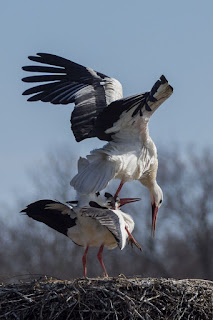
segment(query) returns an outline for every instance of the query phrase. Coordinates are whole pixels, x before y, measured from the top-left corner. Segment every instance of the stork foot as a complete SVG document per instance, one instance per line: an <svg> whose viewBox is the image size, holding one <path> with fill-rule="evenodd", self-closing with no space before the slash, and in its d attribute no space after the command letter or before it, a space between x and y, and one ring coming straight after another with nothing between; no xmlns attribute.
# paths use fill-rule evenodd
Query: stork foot
<svg viewBox="0 0 213 320"><path fill-rule="evenodd" d="M137 242L127 228L126 226L125 229L127 231L128 235L128 245L130 242L132 249L133 247L134 244L141 252L142 250L142 249L138 242Z"/></svg>

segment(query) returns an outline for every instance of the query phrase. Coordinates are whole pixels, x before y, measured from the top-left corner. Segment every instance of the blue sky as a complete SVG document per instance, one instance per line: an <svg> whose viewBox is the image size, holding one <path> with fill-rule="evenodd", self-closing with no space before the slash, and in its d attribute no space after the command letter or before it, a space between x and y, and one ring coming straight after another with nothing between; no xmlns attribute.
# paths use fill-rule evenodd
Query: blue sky
<svg viewBox="0 0 213 320"><path fill-rule="evenodd" d="M104 144L94 139L77 144L70 130L70 114L73 106L54 106L43 102L29 103L21 94L28 87L26 83L21 82L21 78L27 75L20 67L29 64L27 56L42 52L57 54L116 78L122 83L125 96L149 90L161 74L165 75L175 90L173 95L159 108L150 121L150 134L158 147L169 148L176 143L185 150L192 144L201 152L203 148L212 148L213 118L212 96L213 88L213 43L212 39L213 27L213 2L209 0L204 2L192 0L175 2L169 1L101 1L70 1L41 0L33 1L22 0L18 1L5 1L1 3L0 17L1 39L1 93L0 142L1 146L0 185L0 201L7 202L12 201L20 194L31 193L31 182L28 176L28 171L39 166L48 151L64 144L73 150L74 156L83 155L93 147Z"/></svg>

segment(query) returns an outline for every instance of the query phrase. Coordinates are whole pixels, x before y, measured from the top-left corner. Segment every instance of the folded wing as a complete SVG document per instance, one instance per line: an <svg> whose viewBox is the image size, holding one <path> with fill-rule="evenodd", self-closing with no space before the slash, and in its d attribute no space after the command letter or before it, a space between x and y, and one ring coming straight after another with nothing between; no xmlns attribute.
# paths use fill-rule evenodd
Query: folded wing
<svg viewBox="0 0 213 320"><path fill-rule="evenodd" d="M121 228L121 225L119 217L111 210L106 209L94 208L93 208L86 207L81 209L81 212L82 216L88 217L92 218L96 220L103 226L107 228L112 234L117 242L120 249L123 249L125 241Z"/></svg>

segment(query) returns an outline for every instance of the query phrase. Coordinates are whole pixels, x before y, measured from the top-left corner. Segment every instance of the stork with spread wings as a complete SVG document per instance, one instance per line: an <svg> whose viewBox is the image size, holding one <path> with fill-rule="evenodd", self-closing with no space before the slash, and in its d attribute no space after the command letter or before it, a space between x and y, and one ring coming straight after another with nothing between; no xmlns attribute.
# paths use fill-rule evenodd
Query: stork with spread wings
<svg viewBox="0 0 213 320"><path fill-rule="evenodd" d="M156 224L157 212L163 200L163 193L156 180L158 166L157 149L149 134L148 124L151 116L164 101L174 92L164 75L154 84L150 91L123 98L122 86L119 81L104 74L55 55L38 52L37 56L30 56L29 60L43 64L23 67L25 71L34 72L43 74L23 78L24 82L34 83L41 82L41 85L37 85L25 91L23 95L31 95L28 101L41 101L56 104L63 104L76 103L71 115L71 127L77 143L87 138L95 137L108 142L102 148L93 150L84 160L84 168L71 181L71 185L79 192L83 194L94 193L104 189L112 179L117 178L121 180L119 187L115 193L115 197L117 197L124 183L129 181L138 180L149 189L152 209L152 230L154 235Z"/></svg>

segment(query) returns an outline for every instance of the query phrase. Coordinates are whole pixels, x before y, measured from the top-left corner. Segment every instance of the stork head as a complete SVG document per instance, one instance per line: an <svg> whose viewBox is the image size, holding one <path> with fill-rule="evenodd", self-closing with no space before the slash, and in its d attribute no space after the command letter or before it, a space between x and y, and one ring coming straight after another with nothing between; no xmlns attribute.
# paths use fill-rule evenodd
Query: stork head
<svg viewBox="0 0 213 320"><path fill-rule="evenodd" d="M107 200L106 199L106 204L107 208L113 209L116 210L120 208L122 206L126 204L142 200L139 198L120 198L118 197L114 198L111 194L106 192L104 195Z"/></svg>
<svg viewBox="0 0 213 320"><path fill-rule="evenodd" d="M111 209L115 210L128 203L130 203L141 200L140 198L123 198L121 199L117 197L116 196L116 200L113 195L107 192L103 195L102 196L99 191L94 194L78 194L79 201L68 201L69 204L74 205L74 204L80 207L89 205L92 207L100 208L105 209Z"/></svg>
<svg viewBox="0 0 213 320"><path fill-rule="evenodd" d="M156 225L158 209L159 209L163 201L163 194L162 190L158 184L156 183L154 186L154 188L150 190L151 203L152 209L152 233L153 237L155 235Z"/></svg>

